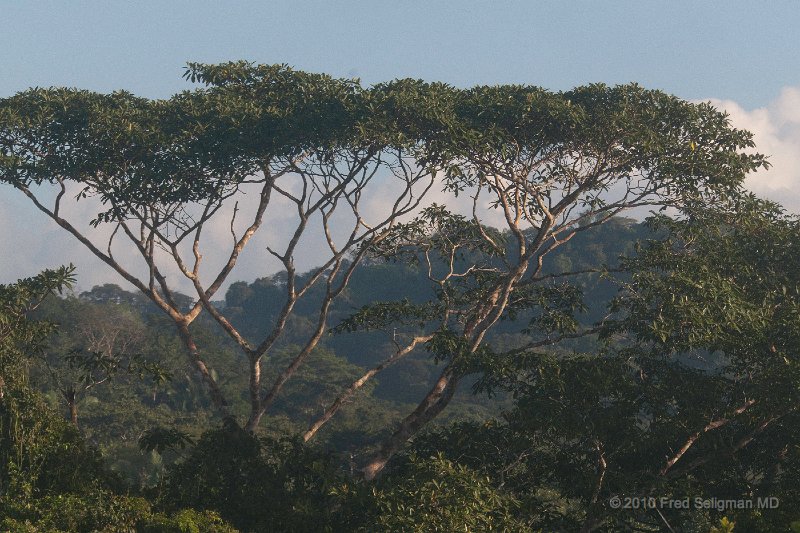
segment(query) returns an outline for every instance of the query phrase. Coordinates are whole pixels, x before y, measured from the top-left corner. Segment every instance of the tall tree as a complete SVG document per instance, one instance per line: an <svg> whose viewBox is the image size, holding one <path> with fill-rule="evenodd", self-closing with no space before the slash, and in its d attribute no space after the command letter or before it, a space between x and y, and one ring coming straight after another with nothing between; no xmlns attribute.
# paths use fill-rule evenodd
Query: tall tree
<svg viewBox="0 0 800 533"><path fill-rule="evenodd" d="M398 449L447 406L463 377L519 354L493 354L485 339L499 321L529 313L532 348L594 331L578 329L574 314L582 308L579 292L566 282L579 272L544 273L553 252L575 236L627 210L649 206L679 206L688 201L713 201L738 192L745 174L765 165L764 157L743 151L752 147L751 134L731 128L726 116L706 104L693 104L633 85L611 88L597 84L558 94L527 86L479 87L467 90L405 79L364 89L355 82L273 66L232 63L219 65L190 64L186 77L206 86L155 102L124 93L100 94L64 89L34 89L0 101L0 179L22 192L42 211L149 298L175 323L190 359L223 416L234 415L190 327L204 309L243 351L249 375L247 429L255 429L286 383L308 357L327 329L331 302L343 292L359 262L366 256L389 257L423 263L437 298L422 306L393 301L360 312L342 328L386 327L399 320L396 353L348 387L306 434L308 439L333 416L340 405L370 378L423 343L444 368L416 409L404 419L365 467L366 477L374 477ZM287 204L292 218L270 233L269 257L279 265L284 299L277 317L261 339L248 339L213 301L255 234L270 224L268 216ZM271 384L262 383L261 364L271 353L301 298L310 299L315 292L316 322L299 350ZM423 196L437 180L448 191L472 204L472 216L458 216L439 206L427 207L411 222L402 217L418 212ZM96 197L103 207L88 229L69 221L63 200L76 191L79 198ZM309 276L297 276L294 258L315 227L326 256ZM214 224L229 229L230 244L219 266L202 254ZM179 304L167 265L194 288L198 300L186 308ZM141 258L141 276L114 255L123 240ZM364 207L370 199L379 199L384 208L371 218ZM254 204L244 222L246 192Z"/></svg>
<svg viewBox="0 0 800 533"><path fill-rule="evenodd" d="M207 386L222 417L235 416L190 327L204 308L246 354L250 404L246 427L253 430L282 387L312 351L325 331L330 304L343 290L363 254L358 248L415 208L432 182L432 171L415 166L409 152L415 145L393 130L377 110L375 98L351 81L294 71L284 66L253 66L242 62L220 65L190 64L185 76L207 87L182 93L168 100L150 101L122 92L107 95L67 89L34 89L0 101L0 178L26 195L33 204L156 304L174 322L190 361ZM211 301L230 276L246 246L272 214L284 217L280 232L270 231L268 252L283 270L285 294L282 310L264 339L247 340ZM316 326L296 356L270 386L261 383L261 364L283 331L298 301L316 286L323 286ZM295 263L298 245L313 232L323 244L322 264L299 283ZM96 198L102 209L86 228L85 221L70 221L63 201L77 191L77 199ZM218 264L204 260L204 245L219 253L220 241L206 238L215 225L229 228L230 239L226 257ZM176 273L194 287L198 300L185 308L178 299L170 273ZM364 212L364 201L380 195L387 205L373 217ZM123 246L141 259L139 270L115 256ZM244 204L247 192L255 197L248 213Z"/></svg>
<svg viewBox="0 0 800 533"><path fill-rule="evenodd" d="M517 86L481 87L459 92L435 129L438 133L425 140L422 162L443 169L445 186L456 196L468 195L472 202L472 218L455 216L442 209L430 209L412 223L398 225L374 249L377 255L423 262L437 291L438 300L422 308L394 311L394 318L423 318L429 323L425 334L414 333L412 343L426 339L429 351L445 366L429 393L404 420L365 467L366 477L374 477L398 449L447 406L463 376L476 370L477 359L484 368L521 353L491 354L484 340L497 321L515 317L523 308L532 313L530 349L596 330L581 331L573 315L582 309L580 294L567 281L580 272L545 273L544 269L553 252L579 233L599 225L628 210L649 206L672 207L691 202L713 202L737 193L746 174L767 164L762 156L743 152L753 146L751 134L732 128L726 115L707 104L691 104L666 94L632 85L613 87L594 85L556 94L538 88ZM502 232L489 228L487 221L498 212ZM466 251L471 254L466 262L455 260ZM393 318L384 312L377 323Z"/></svg>

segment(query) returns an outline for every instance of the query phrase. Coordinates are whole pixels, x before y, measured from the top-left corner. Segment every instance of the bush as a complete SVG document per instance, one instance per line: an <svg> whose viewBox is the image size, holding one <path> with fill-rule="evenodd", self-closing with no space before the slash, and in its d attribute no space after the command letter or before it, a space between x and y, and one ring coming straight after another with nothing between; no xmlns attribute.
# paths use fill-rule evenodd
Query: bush
<svg viewBox="0 0 800 533"><path fill-rule="evenodd" d="M512 496L492 486L489 479L464 466L449 461L440 454L427 459L412 457L403 469L381 481L381 488L377 488L374 493L378 509L377 523L384 531L425 532L479 531L518 532L531 531L528 526L514 518L512 512L519 504Z"/></svg>
<svg viewBox="0 0 800 533"><path fill-rule="evenodd" d="M3 530L15 531L19 529L25 531L24 525L34 531L102 531L111 533L132 531L139 522L150 516L150 504L142 498L119 496L103 491L98 491L90 494L58 494L15 504L9 502L2 507L6 518L0 524Z"/></svg>
<svg viewBox="0 0 800 533"><path fill-rule="evenodd" d="M99 452L87 444L74 428L46 405L40 394L26 387L7 388L0 402L0 497L6 495L13 498L27 498L59 493L79 493L97 488L120 488L121 480L107 469Z"/></svg>
<svg viewBox="0 0 800 533"><path fill-rule="evenodd" d="M225 523L216 513L208 511L182 510L171 515L152 512L150 503L145 498L117 495L103 490L87 494L60 494L16 503L9 501L0 502L0 515L5 516L0 523L0 530L18 532L52 532L101 531L105 533L126 533L135 531L142 533L236 533L236 529Z"/></svg>
<svg viewBox="0 0 800 533"><path fill-rule="evenodd" d="M171 511L187 508L215 511L237 528L246 531L316 531L336 529L337 501L331 494L333 486L342 480L331 457L317 452L297 441L288 439L276 440L258 438L232 424L205 433L182 461L168 468L157 498L160 508Z"/></svg>
<svg viewBox="0 0 800 533"><path fill-rule="evenodd" d="M201 512L191 509L186 509L169 516L162 514L155 515L137 527L137 533L237 533L236 529L225 523L217 513L212 511L205 511Z"/></svg>

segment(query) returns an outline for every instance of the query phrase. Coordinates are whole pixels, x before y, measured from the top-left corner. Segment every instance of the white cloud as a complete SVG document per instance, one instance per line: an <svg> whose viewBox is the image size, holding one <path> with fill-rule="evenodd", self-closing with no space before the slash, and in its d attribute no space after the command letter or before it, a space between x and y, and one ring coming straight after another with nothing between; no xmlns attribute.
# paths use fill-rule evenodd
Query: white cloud
<svg viewBox="0 0 800 533"><path fill-rule="evenodd" d="M780 203L791 212L800 214L800 87L785 87L775 100L764 107L751 110L747 110L734 101L711 99L712 105L729 113L731 122L734 127L747 130L753 133L757 151L768 156L772 167L766 171L762 170L750 176L745 183L746 187L758 195Z"/></svg>
<svg viewBox="0 0 800 533"><path fill-rule="evenodd" d="M43 269L71 263L79 267L79 287L90 287L95 283L107 282L111 277L111 271L104 264L91 258L78 242L44 215L32 206L22 193L7 185L1 185L0 190L0 283L12 282L20 278L33 276ZM88 202L82 202L79 208L83 208Z"/></svg>

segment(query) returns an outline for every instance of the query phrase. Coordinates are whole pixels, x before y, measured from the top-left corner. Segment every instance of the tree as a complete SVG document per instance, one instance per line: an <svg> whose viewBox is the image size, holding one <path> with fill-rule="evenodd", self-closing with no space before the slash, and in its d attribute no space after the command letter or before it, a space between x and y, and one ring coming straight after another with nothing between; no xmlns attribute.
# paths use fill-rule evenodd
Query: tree
<svg viewBox="0 0 800 533"><path fill-rule="evenodd" d="M462 530L471 531L525 532L532 530L524 523L515 519L512 510L520 505L512 496L492 486L487 478L462 465L452 463L440 455L423 460L417 457L412 457L402 472L386 480L382 489L376 490L375 503L379 510L375 521L380 531L443 532Z"/></svg>
<svg viewBox="0 0 800 533"><path fill-rule="evenodd" d="M513 393L517 401L501 422L475 427L456 427L414 443L417 454L443 451L452 459L489 475L521 501L536 526L549 530L639 529L708 530L726 516L746 531L784 530L797 519L797 416L798 281L797 248L800 243L800 222L774 204L745 195L715 206L692 204L676 217L656 216L650 220L654 236L622 264L629 277L617 279L621 292L612 304L613 313L602 329L605 348L589 353L538 351L506 362L506 366L484 376L482 385L490 389L501 387ZM768 510L694 509L694 498L742 500L779 497L781 508ZM646 503L633 510L610 507L612 498L642 497ZM690 509L670 508L659 499L682 500L688 497L693 505Z"/></svg>
<svg viewBox="0 0 800 533"><path fill-rule="evenodd" d="M46 306L40 311L53 321L59 320L59 334L49 341L50 347L37 358L45 367L51 382L60 394L66 405L68 418L74 426L78 427L78 404L82 397L98 386L109 385L122 374L152 380L156 387L172 378L171 374L157 362L148 359L144 354L146 330L141 318L131 309L116 303L97 304L85 303L72 298L51 303L52 310Z"/></svg>
<svg viewBox="0 0 800 533"><path fill-rule="evenodd" d="M102 477L102 466L96 453L86 447L74 430L52 413L38 393L29 387L27 370L29 359L44 348L45 343L55 326L51 323L31 319L30 315L47 296L69 287L73 280L71 267L62 267L55 270L46 270L36 276L22 280L10 285L0 285L0 500L10 497L27 498L38 492L57 490L75 490Z"/></svg>
<svg viewBox="0 0 800 533"><path fill-rule="evenodd" d="M566 280L582 272L544 273L544 265L558 248L578 234L605 223L626 210L648 206L681 206L688 202L713 202L736 193L747 173L767 164L762 156L742 152L752 146L751 134L731 128L726 116L707 104L690 104L671 96L631 85L612 88L594 85L556 94L538 88L514 86L482 87L459 92L440 119L439 134L425 140L422 163L443 169L445 186L456 196L468 195L472 202L472 218L454 216L442 208L429 209L413 222L397 225L373 250L376 256L422 262L439 297L434 302L406 310L397 308L361 323L367 327L380 327L393 320L428 324L423 333L410 333L413 342L425 341L434 358L445 363L439 378L417 408L407 416L365 467L365 475L372 478L403 445L447 406L463 376L477 370L489 371L507 356L519 357L523 349L507 354L491 354L484 342L488 333L501 320L512 319L524 309L534 314L527 327L534 335L527 348L534 348L598 330L581 331L573 316L583 308L579 294ZM498 212L503 231L494 231L485 221ZM488 196L488 212L480 201ZM598 264L591 271L603 270Z"/></svg>
<svg viewBox="0 0 800 533"><path fill-rule="evenodd" d="M173 321L191 363L207 387L222 417L235 416L190 327L204 309L240 347L248 363L250 407L245 426L253 431L286 382L303 363L325 333L330 303L342 292L363 254L358 245L374 238L403 215L412 211L432 182L432 171L411 164L415 139L407 140L381 115L387 111L377 96L351 81L294 71L284 66L253 66L242 62L219 65L190 64L185 76L207 87L182 93L168 100L152 101L121 92L108 95L68 89L33 89L0 101L0 179L23 193L42 211L147 297ZM281 223L281 232L271 232L270 255L283 270L282 309L265 336L255 341L245 338L211 299L228 279L248 243L274 211L289 218ZM269 356L299 301L316 287L322 287L317 322L291 363L268 386L261 381L262 359ZM298 248L315 226L328 258L300 283L294 262ZM63 200L77 191L77 199L96 198L101 210L87 228L69 220ZM203 261L203 243L219 250L220 242L203 240L217 223L229 228L228 257L212 267ZM196 291L197 300L185 309L170 281L170 267ZM364 198L371 198L377 187L390 205L371 218L363 210ZM136 270L116 257L123 240L127 250L137 253L143 269ZM245 193L253 193L254 201L244 223Z"/></svg>
<svg viewBox="0 0 800 533"><path fill-rule="evenodd" d="M47 270L34 277L21 280L11 285L0 285L0 354L0 398L4 397L7 384L24 383L26 379L24 360L31 354L42 350L47 337L54 329L53 324L46 322L38 322L30 320L30 314L40 306L47 296L55 292L60 292L69 287L74 281L72 266L51 270Z"/></svg>
<svg viewBox="0 0 800 533"><path fill-rule="evenodd" d="M199 510L214 510L236 527L244 531L308 531L349 530L336 522L339 511L336 500L331 494L333 487L344 481L332 457L288 439L275 440L256 436L229 423L222 428L206 432L189 451L185 461L171 466L159 490L159 502L161 507L169 509L193 508Z"/></svg>
<svg viewBox="0 0 800 533"><path fill-rule="evenodd" d="M669 372L679 375L671 401L666 393L653 408L651 424L667 426L661 446L667 450L648 465L660 484L690 483L739 497L780 495L781 503L796 501L796 449L798 421L798 353L800 304L797 253L800 242L800 222L796 216L787 215L781 207L748 194L714 207L692 204L678 220L660 216L652 223L667 234L666 240L649 244L628 266L635 274L615 305L623 316L612 324L608 335L621 335L636 342L620 351L643 366L638 380L651 387ZM790 503L780 511L759 516L742 513L741 526L755 530L781 527L798 518ZM701 392L695 395L686 390L691 382Z"/></svg>

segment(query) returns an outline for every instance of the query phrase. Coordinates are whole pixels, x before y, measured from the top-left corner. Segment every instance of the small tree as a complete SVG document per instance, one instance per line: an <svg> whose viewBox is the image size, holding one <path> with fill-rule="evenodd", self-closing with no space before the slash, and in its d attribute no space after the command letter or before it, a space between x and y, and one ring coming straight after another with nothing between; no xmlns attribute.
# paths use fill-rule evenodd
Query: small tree
<svg viewBox="0 0 800 533"><path fill-rule="evenodd" d="M411 457L408 464L394 477L388 477L382 488L375 490L375 503L378 509L377 523L381 531L442 532L463 530L469 531L525 532L533 530L520 520L515 519L513 511L520 504L511 495L492 486L489 479L466 467L453 463L439 455L425 459Z"/></svg>
<svg viewBox="0 0 800 533"><path fill-rule="evenodd" d="M30 315L45 298L70 286L73 281L71 268L64 267L54 270L46 270L34 277L21 280L12 285L0 285L0 501L29 498L39 491L75 490L102 477L102 466L96 453L88 449L73 429L50 410L42 397L29 387L27 369L30 358L43 350L48 338L55 328L53 324L32 319Z"/></svg>
<svg viewBox="0 0 800 533"><path fill-rule="evenodd" d="M25 361L31 356L43 350L48 336L56 329L52 323L31 320L30 315L40 306L47 296L68 289L74 281L73 273L74 269L70 266L52 270L46 270L35 277L19 280L16 284L0 286L0 364L0 400L4 397L6 387L12 384L25 384L27 380L26 366Z"/></svg>
<svg viewBox="0 0 800 533"><path fill-rule="evenodd" d="M65 403L68 418L74 426L78 427L78 404L84 395L98 386L110 384L122 375L134 375L141 379L151 379L156 387L172 378L171 374L159 364L144 355L145 328L140 318L129 307L112 304L85 304L74 298L52 299L40 309L40 314L59 325L57 332L49 341L47 349L38 354L36 358Z"/></svg>

